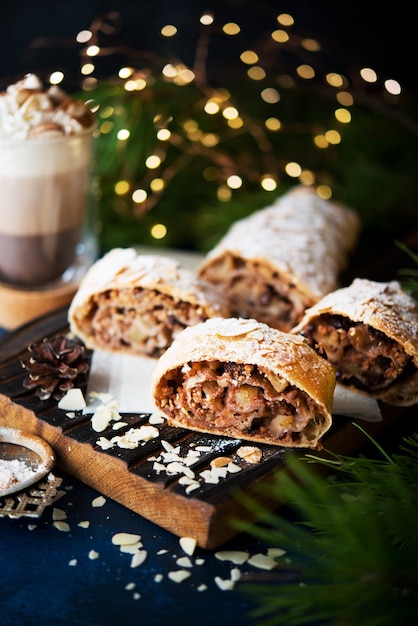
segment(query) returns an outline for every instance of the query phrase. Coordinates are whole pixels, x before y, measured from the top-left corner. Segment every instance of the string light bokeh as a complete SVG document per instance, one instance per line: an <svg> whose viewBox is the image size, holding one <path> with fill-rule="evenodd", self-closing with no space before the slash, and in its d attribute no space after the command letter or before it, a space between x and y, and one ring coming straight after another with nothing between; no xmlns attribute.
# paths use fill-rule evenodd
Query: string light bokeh
<svg viewBox="0 0 418 626"><path fill-rule="evenodd" d="M179 229L177 217L157 210L162 201L172 193L171 214L181 202L187 205L190 188L201 188L204 208L200 230L207 224L210 207L218 214L229 212L229 217L214 224L212 236L201 244L207 247L221 234L222 227L241 215L233 205L245 196L252 199L243 210L244 214L271 202L292 184L314 185L319 196L329 199L334 196L337 183L329 165L338 158L338 152L357 113L357 106L369 107L417 134L416 123L399 107L405 92L396 77L380 76L374 68L363 66L346 68L346 72L335 71L319 39L299 35L294 18L287 12L272 16L270 32L250 47L240 38L246 25L241 24L239 18L226 22L218 21L215 13L203 13L195 27L199 30L193 63L188 65L174 55L165 58L149 51L123 50L123 61L112 76L102 77L100 66L102 59L122 55L118 46L100 44L104 34L109 35L119 27L120 16L113 11L76 34L73 41L80 54L80 85L84 97L96 112L98 121L100 172L106 201L117 216L141 224L135 236L146 229L145 242L159 241L177 244L178 239L172 237L172 228ZM214 37L226 39L235 49L234 61L215 82L210 74L210 42ZM158 36L169 45L183 34L181 23L162 25ZM48 76L52 84L65 83L65 73L57 69ZM190 205L191 222L198 207ZM295 93L299 115L292 109Z"/></svg>

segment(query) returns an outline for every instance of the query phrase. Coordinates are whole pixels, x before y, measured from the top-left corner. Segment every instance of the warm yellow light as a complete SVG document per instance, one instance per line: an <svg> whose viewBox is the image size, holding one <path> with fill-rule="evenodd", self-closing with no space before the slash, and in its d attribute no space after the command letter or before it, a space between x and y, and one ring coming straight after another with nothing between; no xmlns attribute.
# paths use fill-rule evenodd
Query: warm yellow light
<svg viewBox="0 0 418 626"><path fill-rule="evenodd" d="M161 158L157 155L151 155L145 160L145 164L148 169L155 169L159 167L161 163Z"/></svg>
<svg viewBox="0 0 418 626"><path fill-rule="evenodd" d="M279 131L282 125L279 119L278 119L274 117L270 117L265 121L265 125L268 130L275 132Z"/></svg>
<svg viewBox="0 0 418 626"><path fill-rule="evenodd" d="M226 186L227 185L223 185L218 188L217 193L217 197L219 201L223 202L227 202L231 199L232 195L231 189Z"/></svg>
<svg viewBox="0 0 418 626"><path fill-rule="evenodd" d="M117 138L122 141L126 141L129 137L130 135L130 131L127 129L120 129L117 134Z"/></svg>
<svg viewBox="0 0 418 626"><path fill-rule="evenodd" d="M277 182L273 177L266 175L264 176L263 176L260 183L263 189L267 191L274 191L277 187Z"/></svg>
<svg viewBox="0 0 418 626"><path fill-rule="evenodd" d="M87 63L83 64L80 70L81 74L87 76L93 73L95 69L95 68L94 64L90 63Z"/></svg>
<svg viewBox="0 0 418 626"><path fill-rule="evenodd" d="M214 19L213 15L206 13L201 16L200 21L202 25L210 25L213 23Z"/></svg>
<svg viewBox="0 0 418 626"><path fill-rule="evenodd" d="M169 129L163 128L164 129L160 129L157 133L157 138L161 141L166 141L170 139L171 135L171 133Z"/></svg>
<svg viewBox="0 0 418 626"><path fill-rule="evenodd" d="M311 65L303 64L296 68L296 71L299 76L304 79L310 79L314 78L315 74L315 72Z"/></svg>
<svg viewBox="0 0 418 626"><path fill-rule="evenodd" d="M321 134L319 134L314 137L314 142L317 147L323 149L327 148L329 145L329 143L326 138L325 135Z"/></svg>
<svg viewBox="0 0 418 626"><path fill-rule="evenodd" d="M294 20L292 16L290 14L284 13L277 16L277 22L284 26L291 26L294 24Z"/></svg>
<svg viewBox="0 0 418 626"><path fill-rule="evenodd" d="M343 91L336 93L336 98L339 103L344 106L352 106L354 101L352 96L349 92Z"/></svg>
<svg viewBox="0 0 418 626"><path fill-rule="evenodd" d="M177 33L177 28L173 25L166 25L162 27L161 31L160 31L162 36L167 37L171 37L176 35Z"/></svg>
<svg viewBox="0 0 418 626"><path fill-rule="evenodd" d="M333 87L339 88L344 87L347 82L345 78L341 75L336 73L328 73L326 76L326 80L329 85Z"/></svg>
<svg viewBox="0 0 418 626"><path fill-rule="evenodd" d="M300 165L296 162L288 162L285 167L285 172L286 172L288 176L296 178L300 176L302 169Z"/></svg>
<svg viewBox="0 0 418 626"><path fill-rule="evenodd" d="M219 143L219 137L214 133L208 133L201 136L200 140L202 144L203 145L207 147L213 147Z"/></svg>
<svg viewBox="0 0 418 626"><path fill-rule="evenodd" d="M239 25L233 22L231 22L224 24L223 29L223 30L226 35L232 35L230 36L237 35L240 31L241 30L239 26Z"/></svg>
<svg viewBox="0 0 418 626"><path fill-rule="evenodd" d="M284 43L288 41L289 40L289 36L287 32L281 29L280 29L273 31L271 34L272 39L277 42L280 43Z"/></svg>
<svg viewBox="0 0 418 626"><path fill-rule="evenodd" d="M240 176L236 175L232 175L228 177L226 182L227 182L228 187L232 189L237 189L241 187L243 183L243 182Z"/></svg>
<svg viewBox="0 0 418 626"><path fill-rule="evenodd" d="M173 78L177 75L177 71L173 66L172 64L168 63L163 67L162 72L163 75L168 78Z"/></svg>
<svg viewBox="0 0 418 626"><path fill-rule="evenodd" d="M79 32L76 37L76 41L79 43L86 43L90 40L92 36L92 32L88 30L83 30Z"/></svg>
<svg viewBox="0 0 418 626"><path fill-rule="evenodd" d="M243 52L242 52L240 56L241 61L246 64L251 65L257 63L259 59L258 55L255 52L251 50L247 50Z"/></svg>
<svg viewBox="0 0 418 626"><path fill-rule="evenodd" d="M217 102L213 100L209 100L204 106L204 110L207 114L212 115L213 115L219 112L220 108L218 103Z"/></svg>
<svg viewBox="0 0 418 626"><path fill-rule="evenodd" d="M64 73L61 71L55 71L51 73L49 79L50 84L55 85L61 83L64 78Z"/></svg>
<svg viewBox="0 0 418 626"><path fill-rule="evenodd" d="M280 101L280 95L279 93L276 89L272 88L265 88L261 93L261 98L266 102L270 104L274 104Z"/></svg>
<svg viewBox="0 0 418 626"><path fill-rule="evenodd" d="M139 188L134 191L132 195L132 199L136 204L140 204L144 202L147 198L147 192L143 189Z"/></svg>
<svg viewBox="0 0 418 626"><path fill-rule="evenodd" d="M123 67L119 69L118 75L121 79L125 79L131 77L134 71L132 67Z"/></svg>
<svg viewBox="0 0 418 626"><path fill-rule="evenodd" d="M247 72L248 76L253 80L263 80L266 76L264 69L259 66L254 66L250 68L249 68Z"/></svg>
<svg viewBox="0 0 418 626"><path fill-rule="evenodd" d="M111 117L114 113L114 108L111 106L105 106L107 107L100 108L99 114L101 118L106 118Z"/></svg>
<svg viewBox="0 0 418 626"><path fill-rule="evenodd" d="M362 68L360 71L360 75L364 81L371 83L373 83L377 81L377 75L376 73L373 69L365 67L367 68Z"/></svg>
<svg viewBox="0 0 418 626"><path fill-rule="evenodd" d="M114 123L112 121L108 120L107 120L100 125L99 129L101 134L108 134L112 131L114 127Z"/></svg>
<svg viewBox="0 0 418 626"><path fill-rule="evenodd" d="M125 194L129 192L130 188L130 184L128 181L124 180L119 180L115 185L114 190L115 188L115 193L120 196Z"/></svg>
<svg viewBox="0 0 418 626"><path fill-rule="evenodd" d="M323 184L318 186L316 191L317 191L318 196L323 199L328 200L332 197L332 191L330 187L327 185Z"/></svg>
<svg viewBox="0 0 418 626"><path fill-rule="evenodd" d="M309 38L306 38L301 41L301 45L304 49L309 51L312 52L316 52L321 50L321 48L320 44L317 40Z"/></svg>
<svg viewBox="0 0 418 626"><path fill-rule="evenodd" d="M393 95L400 95L401 91L401 86L399 82L393 79L387 79L384 84L385 88L388 92L389 93Z"/></svg>
<svg viewBox="0 0 418 626"><path fill-rule="evenodd" d="M238 111L235 107L231 106L228 106L230 107L227 107L223 110L222 115L227 119L233 119L239 116L239 112Z"/></svg>
<svg viewBox="0 0 418 626"><path fill-rule="evenodd" d="M351 114L347 109L343 108L338 108L340 109L335 110L335 116L338 121L342 123L349 123L351 120Z"/></svg>
<svg viewBox="0 0 418 626"><path fill-rule="evenodd" d="M152 191L157 193L163 190L165 186L165 181L161 178L154 178L150 183L150 187Z"/></svg>
<svg viewBox="0 0 418 626"><path fill-rule="evenodd" d="M100 47L96 45L92 45L88 47L86 51L86 55L91 57L96 56L100 53Z"/></svg>
<svg viewBox="0 0 418 626"><path fill-rule="evenodd" d="M154 239L161 239L165 237L167 233L167 229L165 225L161 224L155 224L151 229L150 231L151 235Z"/></svg>
<svg viewBox="0 0 418 626"><path fill-rule="evenodd" d="M241 117L238 116L238 117L232 119L228 119L227 121L227 125L231 128L235 130L238 129L242 127L244 123Z"/></svg>
<svg viewBox="0 0 418 626"><path fill-rule="evenodd" d="M325 132L325 137L328 142L335 145L340 143L341 141L341 134L337 131L332 129Z"/></svg>
<svg viewBox="0 0 418 626"><path fill-rule="evenodd" d="M188 68L184 67L182 67L177 73L177 75L174 80L175 83L179 85L183 85L191 83L195 78L195 75L193 71Z"/></svg>
<svg viewBox="0 0 418 626"><path fill-rule="evenodd" d="M303 170L300 175L299 178L300 182L304 185L313 185L315 181L315 176L313 172L309 170Z"/></svg>

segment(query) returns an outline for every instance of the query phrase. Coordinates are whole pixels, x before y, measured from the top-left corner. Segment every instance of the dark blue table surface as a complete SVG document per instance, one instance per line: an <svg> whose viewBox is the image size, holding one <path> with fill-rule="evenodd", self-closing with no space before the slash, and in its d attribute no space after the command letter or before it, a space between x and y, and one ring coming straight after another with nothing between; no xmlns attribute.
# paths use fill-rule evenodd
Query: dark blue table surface
<svg viewBox="0 0 418 626"><path fill-rule="evenodd" d="M214 582L215 575L225 579L230 578L232 568L239 567L243 574L262 571L248 564L237 566L228 561L221 561L215 556L216 552L197 548L191 558L190 577L179 584L168 578L168 572L182 569L175 561L185 555L177 537L106 497L103 506L95 507L92 503L100 494L67 474L55 471L64 480L58 491L64 494L43 512L40 518L22 517L16 520L6 517L0 518L0 626L60 626L81 625L120 626L187 625L191 624L224 626L255 624L248 614L253 605L247 593L235 586L234 590L222 591ZM119 532L140 534L148 557L138 568L131 568L131 555L122 552L112 541L112 536ZM267 547L251 537L240 534L218 549L247 550L251 555L259 552L266 553ZM54 512L57 508L65 512L68 531L59 530L54 524ZM92 550L98 554L96 559L89 558ZM203 584L207 586L207 590L199 591L198 587ZM89 521L87 528L78 524ZM155 578L162 575L160 583Z"/></svg>

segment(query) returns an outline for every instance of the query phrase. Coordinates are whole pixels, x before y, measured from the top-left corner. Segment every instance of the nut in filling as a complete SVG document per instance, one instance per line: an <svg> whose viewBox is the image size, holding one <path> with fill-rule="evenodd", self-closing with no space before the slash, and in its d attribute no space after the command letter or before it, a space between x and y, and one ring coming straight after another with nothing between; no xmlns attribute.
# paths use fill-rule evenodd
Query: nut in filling
<svg viewBox="0 0 418 626"><path fill-rule="evenodd" d="M163 399L163 409L175 422L178 418L186 427L222 433L227 436L257 440L258 436L277 444L297 440L303 430L305 438L310 439L309 429L324 419L310 397L283 379L274 381L274 386L264 374L254 365L229 362L223 363L215 361L209 362L190 362L190 363L169 373L170 377L165 379L160 392Z"/></svg>
<svg viewBox="0 0 418 626"><path fill-rule="evenodd" d="M375 392L386 389L396 382L405 375L411 375L415 369L412 361L412 357L408 356L400 344L387 336L382 332L366 324L351 321L345 316L333 314L322 314L309 323L302 333L313 346L318 345L324 349L328 359L336 368L337 380L344 384L354 385L359 389L366 391Z"/></svg>

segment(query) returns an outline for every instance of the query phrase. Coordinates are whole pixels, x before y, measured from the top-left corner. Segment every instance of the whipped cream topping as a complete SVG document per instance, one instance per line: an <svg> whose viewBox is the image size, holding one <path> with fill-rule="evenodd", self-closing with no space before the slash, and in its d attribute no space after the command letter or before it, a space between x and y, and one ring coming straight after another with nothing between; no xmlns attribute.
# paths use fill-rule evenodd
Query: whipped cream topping
<svg viewBox="0 0 418 626"><path fill-rule="evenodd" d="M72 98L57 86L44 87L40 79L34 74L27 74L23 79L9 86L5 91L0 93L0 138L26 139L49 136L76 135L93 126L94 122L94 115L83 102Z"/></svg>

